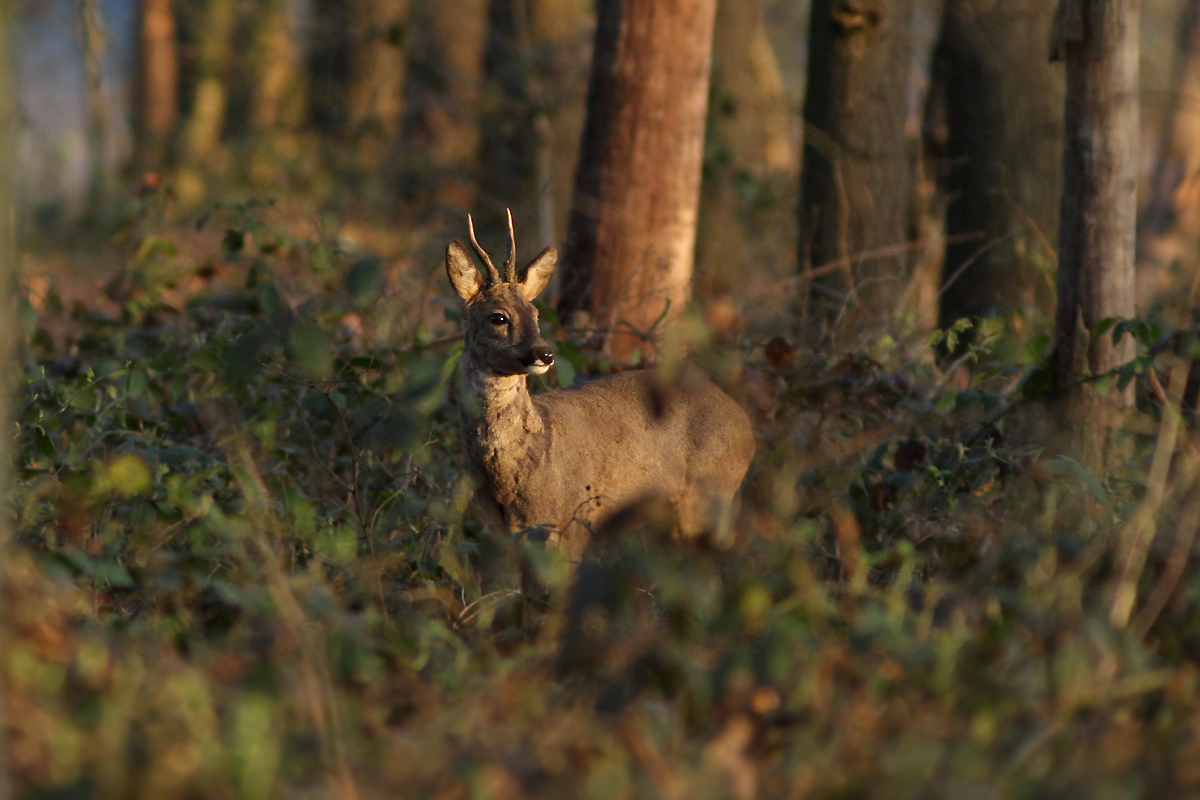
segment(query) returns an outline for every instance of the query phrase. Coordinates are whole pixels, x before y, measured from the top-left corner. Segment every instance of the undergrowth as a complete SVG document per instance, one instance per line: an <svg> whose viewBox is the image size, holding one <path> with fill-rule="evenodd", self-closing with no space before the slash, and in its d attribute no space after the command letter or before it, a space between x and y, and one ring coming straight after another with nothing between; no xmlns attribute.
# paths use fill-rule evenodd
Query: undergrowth
<svg viewBox="0 0 1200 800"><path fill-rule="evenodd" d="M1031 444L1042 339L1031 339L1014 365L997 360L988 328L966 350L973 377L938 372L930 347L959 351L960 326L932 342L831 352L742 335L700 353L754 414L759 443L731 550L668 541L645 519L603 538L577 571L538 548L491 536L470 509L471 484L457 438L455 311L447 304L444 328L403 324L380 260L327 241L298 241L271 229L253 204L219 211L206 223L228 225L219 254L200 264L185 263L165 232L139 232L111 314L42 297L26 307L14 460L17 544L5 559L4 677L10 765L21 797L682 797L1145 796L1200 790L1200 708L1196 700L1200 583L1184 569L1196 525L1194 447L1186 424L1157 479L1152 460L1162 450L1161 423L1181 406L1155 394L1154 330L1125 323L1119 333L1140 336L1143 356L1116 381L1139 381L1140 410L1128 424L1128 462L1104 477ZM1131 625L1109 622L1122 545L1136 528L1152 538ZM567 385L607 369L596 342L570 337L545 313ZM184 281L209 279L216 263L232 274L174 305L164 301ZM520 594L522 571L535 574L545 592Z"/></svg>

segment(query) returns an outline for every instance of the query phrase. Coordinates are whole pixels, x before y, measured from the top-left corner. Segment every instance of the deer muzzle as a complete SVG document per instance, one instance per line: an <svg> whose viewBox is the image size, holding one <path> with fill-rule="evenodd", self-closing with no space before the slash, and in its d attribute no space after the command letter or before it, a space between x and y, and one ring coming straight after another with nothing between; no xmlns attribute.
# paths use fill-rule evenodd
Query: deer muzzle
<svg viewBox="0 0 1200 800"><path fill-rule="evenodd" d="M522 364L529 374L545 374L554 363L554 353L546 344L533 345L521 360Z"/></svg>

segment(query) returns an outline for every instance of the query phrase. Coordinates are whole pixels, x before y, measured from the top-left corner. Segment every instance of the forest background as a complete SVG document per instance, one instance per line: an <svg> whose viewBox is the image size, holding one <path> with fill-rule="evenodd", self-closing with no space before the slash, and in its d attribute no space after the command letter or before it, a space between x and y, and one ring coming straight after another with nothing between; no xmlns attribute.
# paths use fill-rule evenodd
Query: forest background
<svg viewBox="0 0 1200 800"><path fill-rule="evenodd" d="M1062 324L1063 273L1076 192L1061 179L1071 111L1063 65L1050 63L1054 4L1032 0L602 0L32 0L8 6L13 92L4 110L15 169L3 176L16 278L11 540L2 563L0 796L842 797L851 796L1171 796L1200 787L1200 634L1195 625L1200 583L1189 568L1200 518L1194 315L1200 232L1200 2L1143 0L1137 37L1138 145L1128 147L1128 247L1105 248L1126 276L1117 306L1080 306L1081 327ZM684 349L751 412L759 439L733 548L670 542L651 517L605 533L579 571L537 548L491 536L474 513L458 430L459 311L447 294L441 255L472 213L485 248L502 250L509 207L523 257L555 242L565 257L542 314L559 363L538 390L567 387L640 361L671 371ZM617 90L598 88L591 55L608 34L638 57ZM596 133L603 120L646 119L669 134L657 142ZM1063 355L1068 328L1093 359L1081 372ZM520 575L535 575L545 592L522 595Z"/></svg>

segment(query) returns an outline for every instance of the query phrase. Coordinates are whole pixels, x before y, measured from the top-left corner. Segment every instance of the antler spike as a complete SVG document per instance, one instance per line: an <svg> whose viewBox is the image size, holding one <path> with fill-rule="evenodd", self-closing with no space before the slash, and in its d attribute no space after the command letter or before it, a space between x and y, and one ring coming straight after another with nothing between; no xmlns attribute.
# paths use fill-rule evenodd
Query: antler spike
<svg viewBox="0 0 1200 800"><path fill-rule="evenodd" d="M468 213L468 223L471 243L476 253L484 263L488 274L490 284L500 283L500 276L498 271L490 257L478 242L476 236L472 217Z"/></svg>
<svg viewBox="0 0 1200 800"><path fill-rule="evenodd" d="M510 283L516 282L516 253L515 236L511 209L506 209L509 235L509 254L505 264L506 281Z"/></svg>

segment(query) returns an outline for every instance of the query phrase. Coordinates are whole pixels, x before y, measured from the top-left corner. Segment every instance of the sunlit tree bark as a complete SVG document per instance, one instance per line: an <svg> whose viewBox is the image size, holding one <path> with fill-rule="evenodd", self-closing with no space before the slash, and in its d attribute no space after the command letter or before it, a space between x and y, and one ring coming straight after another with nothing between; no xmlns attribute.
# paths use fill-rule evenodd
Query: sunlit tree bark
<svg viewBox="0 0 1200 800"><path fill-rule="evenodd" d="M226 82L232 45L232 38L237 20L237 0L208 0L197 44L196 80L190 116L186 123L183 145L184 163L194 168L204 165L218 147L224 127L227 99Z"/></svg>
<svg viewBox="0 0 1200 800"><path fill-rule="evenodd" d="M1092 337L1090 333L1103 319L1134 316L1134 264L1138 122L1138 0L1059 0L1051 56L1066 63L1065 133L1056 316L1055 373L1058 411L1068 435L1065 447L1090 469L1099 473L1108 461L1112 428L1133 400L1132 389L1100 395L1088 379L1117 367L1133 355L1129 336L1115 345L1108 335Z"/></svg>
<svg viewBox="0 0 1200 800"><path fill-rule="evenodd" d="M133 117L135 141L134 167L142 172L162 170L167 161L169 148L178 120L179 90L179 75L177 29L173 0L142 0L139 11L138 46Z"/></svg>
<svg viewBox="0 0 1200 800"><path fill-rule="evenodd" d="M1141 294L1152 294L1169 285L1173 266L1183 277L1195 274L1200 256L1196 249L1200 242L1200 0L1186 0L1178 30L1178 61L1172 87L1170 109L1150 187L1150 195L1139 221L1137 280L1139 284L1139 299L1144 302L1155 299Z"/></svg>
<svg viewBox="0 0 1200 800"><path fill-rule="evenodd" d="M780 184L794 180L797 158L789 132L789 119L779 67L766 29L765 0L719 0L713 47L713 70L704 181L702 188L697 243L697 272L731 285L762 256L762 243L773 238L762 226L780 223L776 214L793 214L795 195L782 194L775 204L762 209L760 199L777 193Z"/></svg>
<svg viewBox="0 0 1200 800"><path fill-rule="evenodd" d="M354 12L350 34L354 43L349 63L348 114L360 161L368 166L378 164L398 135L402 121L404 84L407 70L407 53L409 0L358 0L353 5Z"/></svg>
<svg viewBox="0 0 1200 800"><path fill-rule="evenodd" d="M265 0L256 19L253 63L254 83L251 123L256 132L261 135L280 130L294 129L301 122L302 98L300 71L301 60L295 16L295 4L290 0Z"/></svg>
<svg viewBox="0 0 1200 800"><path fill-rule="evenodd" d="M660 319L682 310L689 298L698 208L716 0L602 0L597 3L597 26L584 129L564 258L560 309L566 319L586 310L594 325L611 329L608 344L615 361L628 361L653 344L646 338Z"/></svg>

